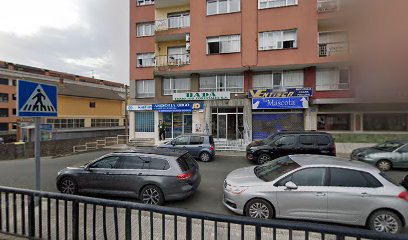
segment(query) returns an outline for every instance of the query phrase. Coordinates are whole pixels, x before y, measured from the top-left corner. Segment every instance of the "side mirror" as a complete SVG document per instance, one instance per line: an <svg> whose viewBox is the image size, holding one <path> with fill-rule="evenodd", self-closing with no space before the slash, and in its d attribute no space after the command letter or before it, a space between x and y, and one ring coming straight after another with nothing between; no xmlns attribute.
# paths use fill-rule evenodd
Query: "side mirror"
<svg viewBox="0 0 408 240"><path fill-rule="evenodd" d="M176 144L175 140L172 140L171 143L171 145L175 146Z"/></svg>
<svg viewBox="0 0 408 240"><path fill-rule="evenodd" d="M288 190L294 190L298 189L298 186L294 183L291 181L290 181L286 183L285 186Z"/></svg>

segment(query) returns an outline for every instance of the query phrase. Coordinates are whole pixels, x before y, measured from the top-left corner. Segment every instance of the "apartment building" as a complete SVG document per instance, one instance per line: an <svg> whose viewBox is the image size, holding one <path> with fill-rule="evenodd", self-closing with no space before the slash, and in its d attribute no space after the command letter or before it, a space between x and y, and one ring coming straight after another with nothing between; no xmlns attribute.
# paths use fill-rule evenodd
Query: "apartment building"
<svg viewBox="0 0 408 240"><path fill-rule="evenodd" d="M23 65L0 61L0 133L9 139L27 141L32 141L34 136L34 124L33 119L25 118L17 118L16 107L16 84L19 79L56 85L58 89L58 104L59 106L57 118L47 118L43 119L43 124L47 125L47 130L42 132L44 140L74 139L81 138L90 138L121 135L125 134L125 102L126 96L125 85L117 83L86 77Z"/></svg>
<svg viewBox="0 0 408 240"><path fill-rule="evenodd" d="M131 91L130 122L130 138L158 138L158 124L161 119L166 126L166 138L173 138L184 133L209 133L219 140L242 140L246 142L263 138L274 132L282 130L320 130L342 133L376 133L381 132L406 133L408 120L407 107L395 104L382 106L360 105L353 94L353 72L350 63L349 34L345 23L341 22L342 1L335 0L130 0L130 87Z"/></svg>

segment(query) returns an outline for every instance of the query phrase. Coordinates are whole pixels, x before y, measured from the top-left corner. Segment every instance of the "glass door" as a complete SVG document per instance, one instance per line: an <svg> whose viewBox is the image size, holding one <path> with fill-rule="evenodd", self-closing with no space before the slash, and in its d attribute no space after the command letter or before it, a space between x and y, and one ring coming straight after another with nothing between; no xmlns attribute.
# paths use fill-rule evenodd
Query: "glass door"
<svg viewBox="0 0 408 240"><path fill-rule="evenodd" d="M227 115L218 114L218 139L227 139Z"/></svg>
<svg viewBox="0 0 408 240"><path fill-rule="evenodd" d="M184 126L183 124L184 129L182 130L184 130L184 134L192 133L192 115L184 115Z"/></svg>

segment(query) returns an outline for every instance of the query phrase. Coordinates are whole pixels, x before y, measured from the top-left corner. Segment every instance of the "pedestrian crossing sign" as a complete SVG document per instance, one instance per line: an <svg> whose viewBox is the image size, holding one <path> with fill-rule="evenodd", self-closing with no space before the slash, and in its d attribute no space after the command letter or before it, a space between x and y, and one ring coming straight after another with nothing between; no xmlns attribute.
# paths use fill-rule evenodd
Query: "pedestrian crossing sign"
<svg viewBox="0 0 408 240"><path fill-rule="evenodd" d="M53 85L31 82L23 80L19 80L17 88L17 116L22 117L57 117L58 115L57 100L58 96L57 91L57 87Z"/></svg>

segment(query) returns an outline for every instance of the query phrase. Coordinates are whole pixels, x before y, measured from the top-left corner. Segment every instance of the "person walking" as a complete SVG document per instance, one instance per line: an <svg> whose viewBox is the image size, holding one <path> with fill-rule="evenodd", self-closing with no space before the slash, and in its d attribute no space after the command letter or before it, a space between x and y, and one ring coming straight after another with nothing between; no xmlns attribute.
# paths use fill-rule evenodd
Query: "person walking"
<svg viewBox="0 0 408 240"><path fill-rule="evenodd" d="M165 140L165 128L164 124L162 120L160 120L159 123L158 127L159 129L159 139L160 141Z"/></svg>

